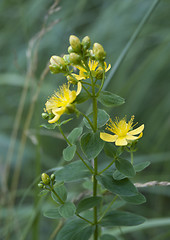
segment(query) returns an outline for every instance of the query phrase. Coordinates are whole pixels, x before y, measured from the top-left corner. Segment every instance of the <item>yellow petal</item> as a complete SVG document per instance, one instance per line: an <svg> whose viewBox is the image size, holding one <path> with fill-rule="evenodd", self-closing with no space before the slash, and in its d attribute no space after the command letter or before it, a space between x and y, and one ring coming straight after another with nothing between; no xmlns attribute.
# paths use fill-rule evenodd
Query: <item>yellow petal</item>
<svg viewBox="0 0 170 240"><path fill-rule="evenodd" d="M81 75L75 74L71 74L79 81L85 79L85 77Z"/></svg>
<svg viewBox="0 0 170 240"><path fill-rule="evenodd" d="M131 131L129 131L129 134L134 135L140 134L144 129L144 124L141 125L141 126Z"/></svg>
<svg viewBox="0 0 170 240"><path fill-rule="evenodd" d="M117 138L117 139L115 143L116 146L124 146L128 144L125 138Z"/></svg>
<svg viewBox="0 0 170 240"><path fill-rule="evenodd" d="M80 93L82 89L82 85L80 81L79 83L78 81L77 88L76 96L80 94L78 93Z"/></svg>
<svg viewBox="0 0 170 240"><path fill-rule="evenodd" d="M115 142L118 137L117 135L113 135L101 132L100 134L100 138L105 141L108 142Z"/></svg>
<svg viewBox="0 0 170 240"><path fill-rule="evenodd" d="M128 134L126 136L127 141L128 140L133 140L131 141L136 140L138 139L138 137Z"/></svg>
<svg viewBox="0 0 170 240"><path fill-rule="evenodd" d="M54 123L58 121L61 115L62 114L56 114L53 119L52 119L47 122L51 123Z"/></svg>
<svg viewBox="0 0 170 240"><path fill-rule="evenodd" d="M111 64L110 65L109 63L108 68L106 64L105 72L109 71L111 67Z"/></svg>

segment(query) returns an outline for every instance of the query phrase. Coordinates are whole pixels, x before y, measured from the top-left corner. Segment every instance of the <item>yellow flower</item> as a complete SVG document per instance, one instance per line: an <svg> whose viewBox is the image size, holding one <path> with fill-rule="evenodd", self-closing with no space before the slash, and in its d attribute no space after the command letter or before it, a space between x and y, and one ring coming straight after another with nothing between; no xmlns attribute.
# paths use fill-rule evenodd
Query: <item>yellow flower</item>
<svg viewBox="0 0 170 240"><path fill-rule="evenodd" d="M124 146L128 144L130 142L138 139L142 137L144 128L144 124L143 124L139 127L133 130L132 129L134 125L133 124L134 117L133 115L128 123L126 122L126 118L124 118L119 121L117 118L115 122L113 122L110 118L110 122L107 125L107 130L108 130L115 134L114 135L102 132L100 134L100 138L105 141L108 142L115 142L115 145L118 146ZM138 135L139 136L134 136L134 135Z"/></svg>
<svg viewBox="0 0 170 240"><path fill-rule="evenodd" d="M67 108L71 108L72 106L71 104L73 103L76 98L76 97L80 92L81 90L79 86L78 85L77 91L71 91L69 88L69 84L64 84L64 85L60 87L59 91L55 92L52 96L46 103L45 105L46 107L45 112L46 110L49 114L50 113L54 114L54 117L47 122L52 123L54 123L58 121L62 114L63 114L69 109Z"/></svg>
<svg viewBox="0 0 170 240"><path fill-rule="evenodd" d="M101 66L99 66L99 63L97 61L93 60L89 60L89 61L88 65L90 70L93 77L95 77L98 72L103 70ZM77 69L79 69L79 74L72 74L78 81L89 78L90 76L87 70L81 66L76 66ZM108 70L112 67L111 66L109 63L108 68L106 62L104 62L105 72L110 71Z"/></svg>

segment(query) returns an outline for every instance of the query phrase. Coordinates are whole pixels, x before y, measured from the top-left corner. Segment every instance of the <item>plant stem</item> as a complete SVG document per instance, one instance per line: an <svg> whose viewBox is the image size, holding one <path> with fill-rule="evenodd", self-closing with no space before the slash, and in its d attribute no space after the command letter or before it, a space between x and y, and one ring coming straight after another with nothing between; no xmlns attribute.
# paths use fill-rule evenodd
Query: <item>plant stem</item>
<svg viewBox="0 0 170 240"><path fill-rule="evenodd" d="M102 219L111 207L116 200L118 196L116 195L110 203L103 213L98 222L99 223L100 223Z"/></svg>
<svg viewBox="0 0 170 240"><path fill-rule="evenodd" d="M55 191L54 189L50 187L51 190L55 195L58 199L61 204L64 204L64 202L60 197Z"/></svg>
<svg viewBox="0 0 170 240"><path fill-rule="evenodd" d="M88 117L83 113L78 110L78 114L79 112L85 119L86 117L86 119L94 132L94 127L92 123Z"/></svg>
<svg viewBox="0 0 170 240"><path fill-rule="evenodd" d="M83 220L91 224L92 226L93 224L93 223L87 219L83 217L77 213L75 213L76 215L77 216Z"/></svg>
<svg viewBox="0 0 170 240"><path fill-rule="evenodd" d="M98 171L98 175L102 174L104 172L109 168L110 168L115 161L116 160L116 156L112 161L106 168L99 172Z"/></svg>
<svg viewBox="0 0 170 240"><path fill-rule="evenodd" d="M77 150L76 149L76 154L88 169L93 175L93 171L84 160L81 156ZM72 146L72 145L68 139L65 135L61 127L62 126L58 126L58 128L60 132L68 144L68 145Z"/></svg>

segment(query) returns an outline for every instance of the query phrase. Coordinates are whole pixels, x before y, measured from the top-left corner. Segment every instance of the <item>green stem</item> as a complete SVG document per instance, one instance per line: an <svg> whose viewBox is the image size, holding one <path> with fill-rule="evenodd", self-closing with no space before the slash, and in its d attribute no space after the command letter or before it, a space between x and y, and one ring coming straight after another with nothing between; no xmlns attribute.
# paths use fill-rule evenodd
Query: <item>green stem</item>
<svg viewBox="0 0 170 240"><path fill-rule="evenodd" d="M99 224L105 215L109 210L113 204L116 200L118 196L116 195L113 199L105 210L102 215L98 221Z"/></svg>
<svg viewBox="0 0 170 240"><path fill-rule="evenodd" d="M55 195L58 199L61 204L64 204L64 202L60 197L55 191L54 189L50 187L51 190Z"/></svg>
<svg viewBox="0 0 170 240"><path fill-rule="evenodd" d="M103 87L105 78L105 71L104 62L102 67L103 69L103 76L102 80L101 85L96 95L96 97L98 97Z"/></svg>
<svg viewBox="0 0 170 240"><path fill-rule="evenodd" d="M133 151L131 151L131 163L133 166Z"/></svg>
<svg viewBox="0 0 170 240"><path fill-rule="evenodd" d="M106 168L99 172L98 171L98 175L102 174L104 172L109 168L110 168L115 161L116 160L116 156L112 161Z"/></svg>
<svg viewBox="0 0 170 240"><path fill-rule="evenodd" d="M84 160L81 156L77 150L76 149L76 154L88 169L93 175L93 171ZM61 127L62 126L58 126L58 128L60 132L68 144L68 145L72 146L72 145L68 139L65 135Z"/></svg>
<svg viewBox="0 0 170 240"><path fill-rule="evenodd" d="M77 216L83 220L91 224L92 226L93 224L93 223L87 219L83 217L77 213L75 213L76 215Z"/></svg>
<svg viewBox="0 0 170 240"><path fill-rule="evenodd" d="M78 110L76 111L81 114L85 119L86 117L86 119L91 127L94 132L94 127L92 123L88 117L83 113Z"/></svg>

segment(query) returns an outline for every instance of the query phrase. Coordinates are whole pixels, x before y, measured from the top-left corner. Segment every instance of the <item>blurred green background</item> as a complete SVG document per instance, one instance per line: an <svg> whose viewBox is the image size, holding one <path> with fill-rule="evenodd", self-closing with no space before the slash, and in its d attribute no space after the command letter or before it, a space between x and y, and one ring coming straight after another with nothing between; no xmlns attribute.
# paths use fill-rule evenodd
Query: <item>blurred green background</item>
<svg viewBox="0 0 170 240"><path fill-rule="evenodd" d="M48 72L47 64L51 55L61 55L67 52L69 35L74 34L82 38L88 34L92 41L102 43L107 53L107 62L114 67L123 52L128 50L125 57L115 72L106 73L110 79L106 88L126 99L126 104L114 109L106 109L113 118L117 115L121 117L135 115L135 120L145 124L144 137L139 141L138 151L135 155L135 161L151 160L151 165L135 178L135 182L145 182L154 180L161 181L170 181L170 85L170 0L155 1L149 0L65 0L58 1L46 0L32 0L28 1L14 0L0 0L0 24L1 28L0 43L1 52L0 59L0 111L1 115L0 150L0 182L1 186L0 201L1 206L0 217L1 226L0 231L0 239L55 239L55 229L58 221L47 219L42 216L41 210L48 204L52 204L52 200L38 197L39 190L37 186L41 173L57 166L62 163L62 150L66 145L57 131L50 131L39 127L44 121L41 117L46 100L65 79L62 75L53 75ZM118 240L130 239L145 240L143 239L157 240L170 239L170 209L169 205L170 197L170 187L156 187L141 188L141 192L146 196L148 202L140 206L128 205L124 208L140 214L148 218L149 222L139 227L127 229L123 234L123 228L115 233ZM80 118L66 124L64 129L67 134L74 127L80 124ZM142 20L149 10L153 10L141 29L139 29ZM134 40L132 37L136 29L141 30ZM76 184L71 187L75 196L77 192ZM133 39L129 48L126 43ZM88 109L88 103L82 107Z"/></svg>

